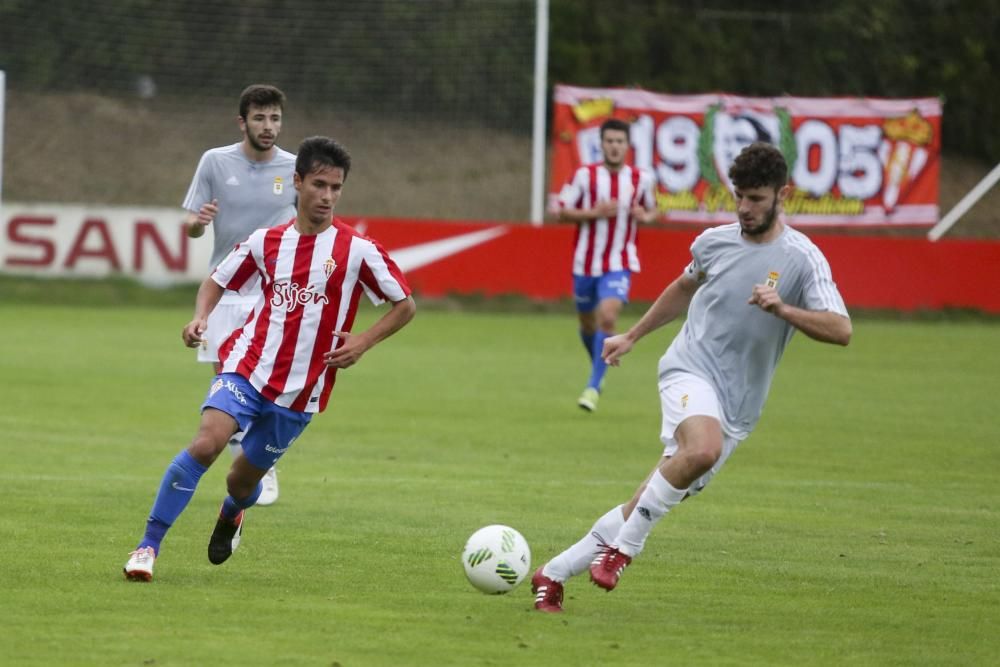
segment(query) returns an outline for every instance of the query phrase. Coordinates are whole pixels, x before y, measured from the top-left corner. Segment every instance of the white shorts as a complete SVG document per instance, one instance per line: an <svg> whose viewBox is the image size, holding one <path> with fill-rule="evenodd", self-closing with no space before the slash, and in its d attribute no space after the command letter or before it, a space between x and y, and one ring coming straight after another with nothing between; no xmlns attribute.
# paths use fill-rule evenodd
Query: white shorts
<svg viewBox="0 0 1000 667"><path fill-rule="evenodd" d="M713 388L707 381L690 373L678 372L671 372L659 380L659 391L661 403L662 421L660 439L664 446L663 457L672 457L678 451L678 444L674 436L677 428L686 418L694 416L706 416L716 419L722 426L721 410L717 396ZM741 440L729 435L723 429L723 446L721 455L711 470L695 481L689 488L689 495L695 495L701 491L718 471L736 448Z"/></svg>
<svg viewBox="0 0 1000 667"><path fill-rule="evenodd" d="M243 296L227 291L210 314L207 323L207 328L203 336L204 341L197 351L197 358L199 362L208 363L219 363L218 351L221 344L237 329L242 327L256 302L259 296Z"/></svg>

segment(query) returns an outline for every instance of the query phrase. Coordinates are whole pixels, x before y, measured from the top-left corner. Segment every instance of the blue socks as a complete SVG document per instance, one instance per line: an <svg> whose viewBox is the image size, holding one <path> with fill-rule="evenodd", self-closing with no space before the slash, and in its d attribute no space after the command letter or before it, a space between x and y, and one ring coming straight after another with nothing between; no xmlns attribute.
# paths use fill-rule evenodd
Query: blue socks
<svg viewBox="0 0 1000 667"><path fill-rule="evenodd" d="M585 348L589 357L593 360L594 354L594 334L585 334L581 329L579 334Z"/></svg>
<svg viewBox="0 0 1000 667"><path fill-rule="evenodd" d="M158 555L160 548L160 543L168 529L187 506L200 479L207 468L196 461L185 449L176 456L166 470L147 522L145 535L137 548L152 547Z"/></svg>
<svg viewBox="0 0 1000 667"><path fill-rule="evenodd" d="M224 499L221 511L222 516L231 520L235 519L239 512L252 506L256 503L263 489L263 485L259 482L254 492L246 498L238 500L229 495Z"/></svg>
<svg viewBox="0 0 1000 667"><path fill-rule="evenodd" d="M610 336L602 331L598 330L594 335L591 349L592 367L592 371L587 386L600 391L601 384L607 369L607 365L602 358L602 354L604 342Z"/></svg>

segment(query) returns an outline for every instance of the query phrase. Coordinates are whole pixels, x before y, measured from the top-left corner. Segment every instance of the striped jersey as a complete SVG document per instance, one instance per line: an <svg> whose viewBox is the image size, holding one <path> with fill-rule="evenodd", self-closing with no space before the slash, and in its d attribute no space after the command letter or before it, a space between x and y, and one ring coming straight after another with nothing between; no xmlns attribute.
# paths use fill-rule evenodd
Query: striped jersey
<svg viewBox="0 0 1000 667"><path fill-rule="evenodd" d="M257 229L283 223L295 214L296 191L293 183L296 155L276 147L272 158L266 162L257 162L247 157L240 142L232 145L210 149L202 155L182 205L186 210L197 213L204 204L218 199L218 213L210 226L214 239L210 267L216 267L235 246Z"/></svg>
<svg viewBox="0 0 1000 667"><path fill-rule="evenodd" d="M259 276L262 292L246 321L220 346L219 357L223 372L234 372L246 378L267 399L283 407L302 412L324 411L336 378L336 369L325 366L322 355L341 344L334 331L351 331L362 291L375 303L404 300L411 291L398 266L378 243L359 234L336 218L328 229L317 235L301 235L294 226L295 218L284 224L255 231L220 263L210 277L227 290L252 290Z"/></svg>
<svg viewBox="0 0 1000 667"><path fill-rule="evenodd" d="M784 303L808 310L834 312L848 317L844 302L833 280L829 264L817 246L805 235L787 226L778 237L767 243L751 243L742 236L740 223L734 223L705 230L691 245L692 260L685 270L686 275L700 284L691 301L684 325L658 364L660 377L672 371L684 371L701 377L713 386L721 404L723 429L728 435L741 439L747 437L759 419L778 363L795 330L788 322L747 302L756 284L775 286Z"/></svg>
<svg viewBox="0 0 1000 667"><path fill-rule="evenodd" d="M610 172L604 164L592 164L578 169L571 181L564 186L559 196L560 207L572 209L589 209L602 201L617 200L619 204L617 215L578 223L574 241L573 274L581 276L600 276L611 271L628 270L639 273L640 265L637 250L637 222L629 213L633 205L637 204L645 208L653 208L655 204L654 190L655 180L651 173L630 165L623 165L617 173Z"/></svg>

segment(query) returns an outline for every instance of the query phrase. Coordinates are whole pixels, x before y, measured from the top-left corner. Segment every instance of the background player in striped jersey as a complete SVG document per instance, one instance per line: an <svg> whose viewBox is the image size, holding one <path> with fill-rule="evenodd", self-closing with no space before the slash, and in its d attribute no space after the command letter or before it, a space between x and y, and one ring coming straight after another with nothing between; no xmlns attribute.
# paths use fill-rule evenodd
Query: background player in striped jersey
<svg viewBox="0 0 1000 667"><path fill-rule="evenodd" d="M590 375L585 388L578 400L578 405L589 412L596 409L607 367L601 355L605 339L614 334L619 314L629 297L631 274L640 270L637 248L637 224L653 222L657 217L654 190L655 182L652 174L625 163L629 147L629 124L619 119L608 119L600 127L603 163L580 167L561 191L559 219L577 224L572 270L574 298L579 317L580 335L591 362Z"/></svg>
<svg viewBox="0 0 1000 667"><path fill-rule="evenodd" d="M537 570L532 581L537 610L561 612L565 580L588 569L593 583L607 590L613 590L626 566L641 552L648 534L659 519L683 499L702 490L742 440L747 438L759 419L779 359L796 328L817 341L848 345L852 332L851 322L824 256L806 236L784 225L780 209L790 190L786 162L777 147L755 142L740 153L729 170L737 204L739 222L706 230L691 244L692 261L629 331L606 340L602 356L615 366L639 339L687 311L686 321L659 363L663 456L629 502L615 507L599 518L588 535Z"/></svg>
<svg viewBox="0 0 1000 667"><path fill-rule="evenodd" d="M255 504L261 492L260 479L288 449L316 413L325 409L339 369L353 366L369 348L401 329L416 311L407 283L398 268L382 247L333 217L333 209L340 197L350 166L350 156L339 144L323 136L304 140L297 154L294 187L299 196L296 217L284 224L256 231L229 253L199 289L193 320L183 328L182 339L191 348L201 344L210 313L227 289L244 291L261 279L263 288L245 325L233 332L220 346L221 373L214 379L202 409L201 423L191 444L174 458L164 475L146 525L145 534L123 570L130 580L150 581L164 535L189 502L200 478L237 431L245 431L242 452L233 462L227 477L227 493L207 549L210 562L222 564L239 544L245 510ZM375 302L390 301L392 308L363 333L350 334L362 292Z"/></svg>
<svg viewBox="0 0 1000 667"><path fill-rule="evenodd" d="M188 211L185 222L188 235L193 238L202 237L208 224L213 225L214 239L210 268L216 267L232 249L257 229L287 222L295 215L295 190L292 185L296 157L276 145L282 126L285 95L275 86L256 84L247 87L240 95L238 122L243 138L241 142L208 150L202 155L182 206ZM259 294L259 288L242 295L228 290L209 317L203 345L198 348L198 361L214 364L215 373L219 372L218 346L234 330L243 324ZM278 499L277 471L272 467L262 481L264 487L257 504L270 505ZM234 459L240 452L240 434L229 443Z"/></svg>

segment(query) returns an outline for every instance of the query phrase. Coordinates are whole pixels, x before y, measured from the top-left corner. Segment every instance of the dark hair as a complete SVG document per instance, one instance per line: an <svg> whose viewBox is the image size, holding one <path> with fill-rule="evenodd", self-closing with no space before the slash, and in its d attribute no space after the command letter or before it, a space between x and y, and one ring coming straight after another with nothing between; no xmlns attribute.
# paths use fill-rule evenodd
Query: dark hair
<svg viewBox="0 0 1000 667"><path fill-rule="evenodd" d="M612 118L603 122L600 128L600 136L603 140L606 130L613 130L624 131L627 137L629 135L630 125L625 121L616 118Z"/></svg>
<svg viewBox="0 0 1000 667"><path fill-rule="evenodd" d="M259 107L278 106L283 112L283 107L286 99L284 93L279 89L271 85L259 84L252 84L243 90L240 97L239 108L239 114L245 121L251 105Z"/></svg>
<svg viewBox="0 0 1000 667"><path fill-rule="evenodd" d="M728 172L730 180L737 189L744 189L771 186L777 190L786 185L788 180L788 169L787 164L780 150L771 144L763 142L755 142L745 147L735 159Z"/></svg>
<svg viewBox="0 0 1000 667"><path fill-rule="evenodd" d="M348 151L341 145L331 138L322 136L316 136L305 139L300 145L297 154L295 170L303 180L306 175L323 167L338 167L343 169L345 182L351 166L351 157Z"/></svg>

